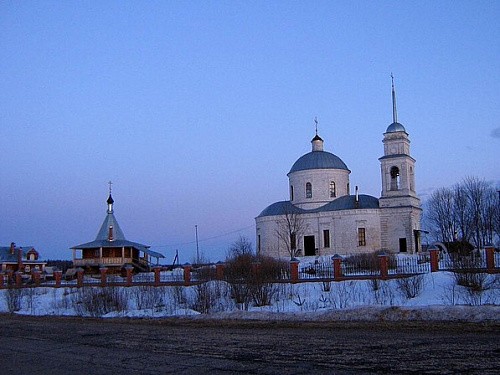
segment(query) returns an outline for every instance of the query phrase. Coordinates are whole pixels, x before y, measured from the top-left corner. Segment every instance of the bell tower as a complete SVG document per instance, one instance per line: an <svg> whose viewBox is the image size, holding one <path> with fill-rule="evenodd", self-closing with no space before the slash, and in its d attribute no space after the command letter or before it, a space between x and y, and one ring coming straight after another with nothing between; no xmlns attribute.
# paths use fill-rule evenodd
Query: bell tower
<svg viewBox="0 0 500 375"><path fill-rule="evenodd" d="M420 218L421 214L420 201L416 193L415 182L415 159L410 156L410 140L404 126L397 121L396 96L393 77L391 74L392 82L392 93L393 121L389 126L384 134L384 156L380 157L382 186L381 197L379 201L381 211L382 248L394 252L407 252L412 253L420 250Z"/></svg>

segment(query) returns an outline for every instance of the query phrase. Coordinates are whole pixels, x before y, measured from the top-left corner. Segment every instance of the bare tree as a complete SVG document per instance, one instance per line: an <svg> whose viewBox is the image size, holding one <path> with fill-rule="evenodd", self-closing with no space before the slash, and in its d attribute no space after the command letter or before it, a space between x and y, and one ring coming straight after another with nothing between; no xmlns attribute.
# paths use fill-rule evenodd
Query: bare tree
<svg viewBox="0 0 500 375"><path fill-rule="evenodd" d="M227 257L228 258L233 258L237 257L241 255L253 255L253 248L252 243L248 238L244 236L240 236L236 241L231 244L228 250Z"/></svg>
<svg viewBox="0 0 500 375"><path fill-rule="evenodd" d="M426 216L432 232L439 241L448 242L459 240L470 242L478 248L484 247L485 243L493 243L499 236L498 223L500 219L500 207L496 189L491 184L473 177L467 177L460 183L451 188L442 188L435 191L428 202Z"/></svg>
<svg viewBox="0 0 500 375"><path fill-rule="evenodd" d="M277 225L276 232L275 232L278 239L280 241L284 244L287 251L291 258L293 258L299 255L299 250L297 244L304 233L306 224L303 218L297 213L290 210L285 210L285 211L281 218L276 221Z"/></svg>

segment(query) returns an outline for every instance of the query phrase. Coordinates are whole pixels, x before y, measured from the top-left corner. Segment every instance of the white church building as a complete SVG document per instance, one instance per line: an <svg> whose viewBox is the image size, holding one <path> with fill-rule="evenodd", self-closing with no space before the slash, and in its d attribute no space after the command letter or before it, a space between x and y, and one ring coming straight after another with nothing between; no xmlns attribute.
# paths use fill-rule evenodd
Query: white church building
<svg viewBox="0 0 500 375"><path fill-rule="evenodd" d="M312 151L300 157L293 165L288 174L290 196L289 200L273 203L262 211L256 219L256 245L258 254L276 257L314 256L363 253L381 250L394 253L415 253L421 249L420 238L420 219L421 215L420 200L415 190L415 159L411 157L409 137L404 126L397 121L395 90L392 83L393 121L383 135L384 155L380 157L382 190L379 198L368 195L359 194L356 186L354 195L350 194L349 176L351 172L346 165L338 156L324 150L324 140L317 134L312 140Z"/></svg>

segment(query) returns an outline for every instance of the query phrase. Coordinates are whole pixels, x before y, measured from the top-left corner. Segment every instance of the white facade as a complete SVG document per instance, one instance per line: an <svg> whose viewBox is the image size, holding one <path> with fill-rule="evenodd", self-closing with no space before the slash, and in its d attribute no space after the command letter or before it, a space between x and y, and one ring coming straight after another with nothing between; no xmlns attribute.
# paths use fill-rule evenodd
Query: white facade
<svg viewBox="0 0 500 375"><path fill-rule="evenodd" d="M381 250L392 252L414 253L420 250L420 223L421 209L415 186L415 161L410 154L410 141L404 127L397 122L395 107L395 96L393 88L393 122L384 134L384 156L379 158L381 165L381 198L364 195L349 195L349 176L351 172L342 160L335 155L323 150L323 141L317 134L312 141L312 151L299 158L294 164L288 174L290 195L289 200L274 203L263 210L256 220L256 236L257 252L261 254L276 257L346 254L370 252Z"/></svg>

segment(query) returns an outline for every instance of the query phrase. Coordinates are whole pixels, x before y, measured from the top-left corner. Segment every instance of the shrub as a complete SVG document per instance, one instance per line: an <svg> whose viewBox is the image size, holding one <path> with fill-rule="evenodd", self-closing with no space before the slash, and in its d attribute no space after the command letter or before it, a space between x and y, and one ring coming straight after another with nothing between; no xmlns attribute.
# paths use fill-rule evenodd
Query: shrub
<svg viewBox="0 0 500 375"><path fill-rule="evenodd" d="M127 296L124 288L114 287L86 287L82 288L78 288L76 293L72 295L73 305L78 315L89 315L93 317L99 317L113 311L121 312L127 310Z"/></svg>
<svg viewBox="0 0 500 375"><path fill-rule="evenodd" d="M216 311L219 305L219 301L221 297L221 291L219 282L212 281L201 283L194 286L194 297L190 304L190 308L203 314L207 314Z"/></svg>
<svg viewBox="0 0 500 375"><path fill-rule="evenodd" d="M424 279L424 275L416 275L416 276L400 278L396 280L398 289L403 296L408 299L414 298L418 296L422 292Z"/></svg>

